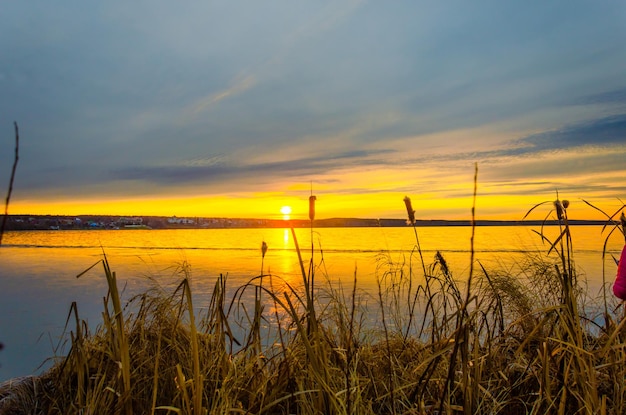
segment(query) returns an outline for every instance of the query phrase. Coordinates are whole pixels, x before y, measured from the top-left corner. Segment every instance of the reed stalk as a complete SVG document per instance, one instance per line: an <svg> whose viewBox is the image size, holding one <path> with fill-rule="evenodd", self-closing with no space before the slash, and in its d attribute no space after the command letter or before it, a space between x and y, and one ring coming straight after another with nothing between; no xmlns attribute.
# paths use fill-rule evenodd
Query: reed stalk
<svg viewBox="0 0 626 415"><path fill-rule="evenodd" d="M196 323L189 277L186 275L181 284L186 299L189 319L190 339L190 344L192 360L193 374L193 381L191 385L192 394L193 398L192 401L193 415L200 415L206 413L206 410L203 406L203 390L204 378L200 371L200 360L198 338L197 328Z"/></svg>
<svg viewBox="0 0 626 415"><path fill-rule="evenodd" d="M8 187L7 194L5 201L5 211L2 220L0 228L0 245L2 244L2 240L4 232L6 227L6 223L8 218L8 211L13 188L14 181L17 167L19 159L19 131L17 122L14 122L15 136L15 143L14 158Z"/></svg>

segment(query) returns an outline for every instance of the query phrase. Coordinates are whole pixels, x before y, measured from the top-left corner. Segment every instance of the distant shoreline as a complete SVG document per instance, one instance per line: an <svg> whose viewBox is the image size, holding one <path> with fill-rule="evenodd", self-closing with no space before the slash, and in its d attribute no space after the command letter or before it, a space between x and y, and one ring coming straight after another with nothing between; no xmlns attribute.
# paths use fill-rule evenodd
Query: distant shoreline
<svg viewBox="0 0 626 415"><path fill-rule="evenodd" d="M8 215L6 231L33 230L74 230L97 229L212 229L235 228L307 228L311 226L311 221L304 219L261 219L235 218L142 216L126 217L107 215L79 215L75 216L45 215ZM312 225L317 228L360 227L404 227L408 226L405 219L328 218L330 219L316 219ZM542 226L559 225L557 220L476 220L476 226ZM431 220L417 220L414 226L421 227L444 226L471 226L471 220L450 220L435 219ZM608 221L600 220L569 220L569 224L573 226L588 225L606 225Z"/></svg>

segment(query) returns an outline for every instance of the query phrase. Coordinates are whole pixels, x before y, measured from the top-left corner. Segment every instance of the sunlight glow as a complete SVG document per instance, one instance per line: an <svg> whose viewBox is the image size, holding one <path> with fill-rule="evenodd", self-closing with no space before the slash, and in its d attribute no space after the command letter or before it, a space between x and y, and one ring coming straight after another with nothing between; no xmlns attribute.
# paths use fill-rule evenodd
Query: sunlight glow
<svg viewBox="0 0 626 415"><path fill-rule="evenodd" d="M281 207L280 211L283 215L283 219L285 220L289 220L290 219L290 215L292 211L291 207L289 206L285 206Z"/></svg>

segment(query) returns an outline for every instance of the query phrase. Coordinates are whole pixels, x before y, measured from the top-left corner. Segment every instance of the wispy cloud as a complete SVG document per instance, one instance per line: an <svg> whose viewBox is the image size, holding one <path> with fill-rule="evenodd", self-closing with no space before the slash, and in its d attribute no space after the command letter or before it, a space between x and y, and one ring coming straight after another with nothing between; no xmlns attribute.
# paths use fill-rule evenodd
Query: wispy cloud
<svg viewBox="0 0 626 415"><path fill-rule="evenodd" d="M228 88L209 95L209 96L199 99L191 105L188 109L183 111L183 120L187 120L193 117L197 117L207 110L216 105L221 101L230 97L244 92L254 86L256 82L254 76L246 76L241 79L236 79L232 85Z"/></svg>

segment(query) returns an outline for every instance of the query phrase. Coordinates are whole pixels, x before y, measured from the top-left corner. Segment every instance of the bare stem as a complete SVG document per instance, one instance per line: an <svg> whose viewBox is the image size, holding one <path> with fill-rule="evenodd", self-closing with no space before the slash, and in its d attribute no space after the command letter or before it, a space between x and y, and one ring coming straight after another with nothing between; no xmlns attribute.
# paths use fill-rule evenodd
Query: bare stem
<svg viewBox="0 0 626 415"><path fill-rule="evenodd" d="M19 132L17 122L14 122L15 134L15 153L11 176L8 190L5 203L5 212L3 217L2 224L0 230L0 246L2 242L2 237L4 233L8 216L8 209L11 196L13 188L14 179L19 158Z"/></svg>

